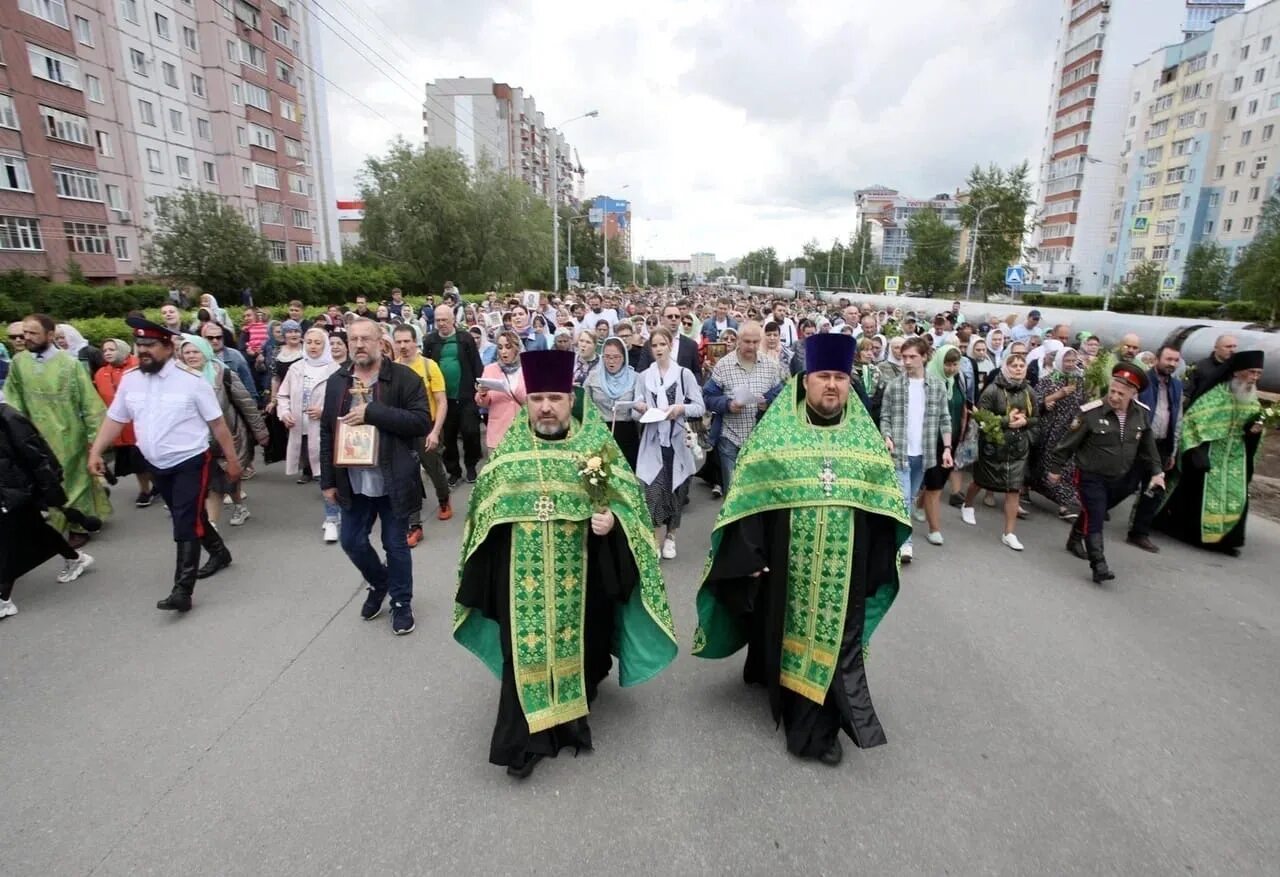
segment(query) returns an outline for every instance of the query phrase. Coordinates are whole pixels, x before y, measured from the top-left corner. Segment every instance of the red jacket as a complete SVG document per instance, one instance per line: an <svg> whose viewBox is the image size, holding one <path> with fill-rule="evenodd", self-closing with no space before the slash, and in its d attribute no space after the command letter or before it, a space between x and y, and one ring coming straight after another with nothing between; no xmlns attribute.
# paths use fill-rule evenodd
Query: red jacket
<svg viewBox="0 0 1280 877"><path fill-rule="evenodd" d="M137 367L137 360L131 354L122 365L105 364L93 375L93 383L104 403L109 407L114 399L123 376L125 372ZM114 445L118 447L136 445L136 438L132 423L126 425Z"/></svg>

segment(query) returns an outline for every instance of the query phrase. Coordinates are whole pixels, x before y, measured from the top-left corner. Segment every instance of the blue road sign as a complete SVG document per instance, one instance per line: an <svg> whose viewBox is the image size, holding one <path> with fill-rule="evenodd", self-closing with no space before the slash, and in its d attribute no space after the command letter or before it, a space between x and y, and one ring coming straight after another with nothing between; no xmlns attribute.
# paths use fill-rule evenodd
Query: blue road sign
<svg viewBox="0 0 1280 877"><path fill-rule="evenodd" d="M1005 285L1013 287L1022 286L1025 282L1025 269L1021 266L1010 266L1006 268L1005 279Z"/></svg>
<svg viewBox="0 0 1280 877"><path fill-rule="evenodd" d="M577 282L579 279L579 270L578 266L566 266L566 279L571 282Z"/></svg>

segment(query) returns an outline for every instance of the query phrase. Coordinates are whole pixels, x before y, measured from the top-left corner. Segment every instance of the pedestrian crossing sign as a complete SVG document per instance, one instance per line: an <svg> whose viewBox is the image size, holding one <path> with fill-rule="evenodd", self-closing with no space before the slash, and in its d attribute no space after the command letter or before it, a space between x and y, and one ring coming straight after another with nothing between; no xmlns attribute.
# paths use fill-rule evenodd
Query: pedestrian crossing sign
<svg viewBox="0 0 1280 877"><path fill-rule="evenodd" d="M1177 277L1174 275L1164 275L1161 279L1160 289L1162 296L1168 297L1172 297L1177 289Z"/></svg>
<svg viewBox="0 0 1280 877"><path fill-rule="evenodd" d="M887 293L895 293L899 291L899 276L893 275L887 275L884 279L884 291Z"/></svg>

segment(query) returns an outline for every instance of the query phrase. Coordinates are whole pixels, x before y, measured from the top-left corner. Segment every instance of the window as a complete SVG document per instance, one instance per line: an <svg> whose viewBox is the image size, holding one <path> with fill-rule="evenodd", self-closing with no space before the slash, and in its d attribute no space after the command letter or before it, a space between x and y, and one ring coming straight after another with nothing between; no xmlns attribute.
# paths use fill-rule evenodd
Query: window
<svg viewBox="0 0 1280 877"><path fill-rule="evenodd" d="M244 0L235 0L234 16L241 21L244 22L256 30L260 30L260 21L258 9Z"/></svg>
<svg viewBox="0 0 1280 877"><path fill-rule="evenodd" d="M245 221L253 228L258 228L259 224L257 207L252 205L247 205L244 209Z"/></svg>
<svg viewBox="0 0 1280 877"><path fill-rule="evenodd" d="M296 103L284 100L280 100L280 115L285 119L296 122L300 120Z"/></svg>
<svg viewBox="0 0 1280 877"><path fill-rule="evenodd" d="M1253 226L1254 218L1252 217L1245 217L1242 221L1242 231L1248 231L1252 230Z"/></svg>
<svg viewBox="0 0 1280 877"><path fill-rule="evenodd" d="M167 62L162 62L162 77L166 85L173 88L178 88L177 68L174 64Z"/></svg>
<svg viewBox="0 0 1280 877"><path fill-rule="evenodd" d="M1263 171L1267 168L1268 160L1268 156L1264 154L1256 157L1254 170L1259 173Z"/></svg>
<svg viewBox="0 0 1280 877"><path fill-rule="evenodd" d="M142 124L149 126L155 126L154 105L148 101L139 99L139 118Z"/></svg>
<svg viewBox="0 0 1280 877"><path fill-rule="evenodd" d="M1140 188L1149 188L1158 185L1160 177L1158 171L1144 175L1140 184Z"/></svg>
<svg viewBox="0 0 1280 877"><path fill-rule="evenodd" d="M74 253L93 254L108 254L108 245L107 230L105 226L91 223L73 222L64 222L63 227L69 251Z"/></svg>
<svg viewBox="0 0 1280 877"><path fill-rule="evenodd" d="M202 177L206 182L213 183L217 183L216 165L210 161L204 161L202 164Z"/></svg>
<svg viewBox="0 0 1280 877"><path fill-rule="evenodd" d="M1215 223L1211 220L1205 222L1204 231L1205 234L1209 234L1213 232L1215 225Z"/></svg>
<svg viewBox="0 0 1280 877"><path fill-rule="evenodd" d="M1153 124L1147 133L1146 140L1155 139L1161 137L1168 131L1169 119L1164 119Z"/></svg>
<svg viewBox="0 0 1280 877"><path fill-rule="evenodd" d="M283 225L283 216L281 204L276 203L260 203L260 220L262 224Z"/></svg>
<svg viewBox="0 0 1280 877"><path fill-rule="evenodd" d="M1245 169L1245 161L1237 161L1234 167L1234 175L1239 176L1243 174Z"/></svg>
<svg viewBox="0 0 1280 877"><path fill-rule="evenodd" d="M38 219L8 216L0 216L0 250L10 250L43 251L43 246Z"/></svg>
<svg viewBox="0 0 1280 877"><path fill-rule="evenodd" d="M306 185L306 179L302 176L290 173L288 175L289 191L295 194L303 195L307 194Z"/></svg>
<svg viewBox="0 0 1280 877"><path fill-rule="evenodd" d="M243 105L242 89L240 83L231 83L231 93L232 103L236 105Z"/></svg>
<svg viewBox="0 0 1280 877"><path fill-rule="evenodd" d="M119 210L123 209L123 200L121 194L121 190L118 185L106 184L104 188L108 207L114 210Z"/></svg>
<svg viewBox="0 0 1280 877"><path fill-rule="evenodd" d="M1176 124L1178 129L1195 126L1196 112L1194 111L1179 114L1176 120Z"/></svg>
<svg viewBox="0 0 1280 877"><path fill-rule="evenodd" d="M314 255L313 246L300 244L296 246L297 262L314 262Z"/></svg>
<svg viewBox="0 0 1280 877"><path fill-rule="evenodd" d="M273 39L279 43L287 46L289 41L289 31L281 24L273 20L272 27Z"/></svg>
<svg viewBox="0 0 1280 877"><path fill-rule="evenodd" d="M1228 218L1223 221L1223 231L1228 232L1232 231L1233 225L1233 219Z"/></svg>
<svg viewBox="0 0 1280 877"><path fill-rule="evenodd" d="M0 154L0 189L29 192L33 191L28 165L24 157L6 154Z"/></svg>
<svg viewBox="0 0 1280 877"><path fill-rule="evenodd" d="M1145 247L1134 247L1130 249L1129 259L1132 261L1140 261L1145 259Z"/></svg>
<svg viewBox="0 0 1280 877"><path fill-rule="evenodd" d="M41 105L39 111L44 122L46 134L49 138L71 142L87 146L92 145L89 133L88 120L84 117Z"/></svg>
<svg viewBox="0 0 1280 877"><path fill-rule="evenodd" d="M11 95L5 94L0 94L0 127L4 127L19 130L19 123L15 105Z"/></svg>
<svg viewBox="0 0 1280 877"><path fill-rule="evenodd" d="M1191 179L1192 175L1187 167L1181 166L1182 167L1171 168L1166 171L1165 178L1166 183L1180 182Z"/></svg>
<svg viewBox="0 0 1280 877"><path fill-rule="evenodd" d="M241 169L242 184L246 187L253 188L253 173L251 168L247 166L242 166Z"/></svg>
<svg viewBox="0 0 1280 877"><path fill-rule="evenodd" d="M262 187L279 189L278 173L275 167L255 163L253 166L253 176L255 184Z"/></svg>
<svg viewBox="0 0 1280 877"><path fill-rule="evenodd" d="M1220 202L1220 193L1214 192L1209 194L1207 203L1209 207L1214 208L1218 206Z"/></svg>
<svg viewBox="0 0 1280 877"><path fill-rule="evenodd" d="M1167 220L1156 223L1156 235L1161 236L1168 236L1173 234L1176 223L1176 220Z"/></svg>
<svg viewBox="0 0 1280 877"><path fill-rule="evenodd" d="M175 157L175 161L178 177L185 179L191 179L191 174L190 157L180 155Z"/></svg>
<svg viewBox="0 0 1280 877"><path fill-rule="evenodd" d="M18 6L20 10L64 28L68 28L68 21L66 7L64 0L19 0Z"/></svg>
<svg viewBox="0 0 1280 877"><path fill-rule="evenodd" d="M1261 137L1261 142L1267 142L1271 140L1274 134L1274 124L1268 124L1263 127Z"/></svg>
<svg viewBox="0 0 1280 877"><path fill-rule="evenodd" d="M202 76L193 73L191 76L191 90L194 95L201 97L205 97L205 82Z"/></svg>
<svg viewBox="0 0 1280 877"><path fill-rule="evenodd" d="M1154 198L1147 198L1139 201L1137 207L1137 211L1144 214L1150 212L1154 207Z"/></svg>
<svg viewBox="0 0 1280 877"><path fill-rule="evenodd" d="M1253 99L1248 102L1247 111L1247 115L1252 115L1256 113L1258 108L1258 99Z"/></svg>
<svg viewBox="0 0 1280 877"><path fill-rule="evenodd" d="M95 130L95 136L98 153L103 156L110 157L114 156L109 132L99 130Z"/></svg>
<svg viewBox="0 0 1280 877"><path fill-rule="evenodd" d="M247 134L247 129L241 125L236 128L236 141L238 146L243 147L247 147L248 143Z"/></svg>
<svg viewBox="0 0 1280 877"><path fill-rule="evenodd" d="M285 241L275 241L269 241L270 247L270 257L273 262L282 263L287 261L287 249Z"/></svg>
<svg viewBox="0 0 1280 877"><path fill-rule="evenodd" d="M135 24L139 23L137 0L122 0L122 9L124 18L131 23Z"/></svg>
<svg viewBox="0 0 1280 877"><path fill-rule="evenodd" d="M130 49L129 52L131 66L134 72L141 76L148 76L146 56L143 52L137 49Z"/></svg>
<svg viewBox="0 0 1280 877"><path fill-rule="evenodd" d="M1269 50L1271 45L1272 39L1269 35L1268 37L1264 37L1261 43L1260 50L1261 51L1265 52Z"/></svg>
<svg viewBox="0 0 1280 877"><path fill-rule="evenodd" d="M1258 68L1255 72L1253 80L1254 84L1259 84L1263 82L1265 77L1266 68Z"/></svg>
<svg viewBox="0 0 1280 877"><path fill-rule="evenodd" d="M1248 146L1251 142L1252 134L1252 130L1246 130L1241 133L1240 144L1242 146Z"/></svg>
<svg viewBox="0 0 1280 877"><path fill-rule="evenodd" d="M75 59L28 44L28 56L32 75L56 83L72 88L80 89L80 68Z"/></svg>
<svg viewBox="0 0 1280 877"><path fill-rule="evenodd" d="M176 109L170 109L169 114L169 119L170 129L176 133L185 133L185 122L182 112Z"/></svg>
<svg viewBox="0 0 1280 877"><path fill-rule="evenodd" d="M1243 83L1244 81L1242 76L1234 78L1232 86L1232 93L1240 91L1243 87Z"/></svg>
<svg viewBox="0 0 1280 877"><path fill-rule="evenodd" d="M115 257L121 261L130 261L129 246L129 242L127 236L115 236L114 241Z"/></svg>
<svg viewBox="0 0 1280 877"><path fill-rule="evenodd" d="M1144 162L1149 165L1157 163L1163 156L1164 146L1156 146L1147 150L1144 156Z"/></svg>
<svg viewBox="0 0 1280 877"><path fill-rule="evenodd" d="M88 100L97 103L104 103L104 99L101 85L101 81L98 77L86 74L84 78L85 82L85 90Z"/></svg>
<svg viewBox="0 0 1280 877"><path fill-rule="evenodd" d="M1239 191L1237 190L1233 190L1229 193L1228 202L1230 204L1234 204L1238 203Z"/></svg>
<svg viewBox="0 0 1280 877"><path fill-rule="evenodd" d="M1151 113L1157 113L1170 108L1173 102L1173 93L1157 98L1151 107Z"/></svg>
<svg viewBox="0 0 1280 877"><path fill-rule="evenodd" d="M266 73L266 54L263 49L242 39L239 44L240 52L240 60Z"/></svg>
<svg viewBox="0 0 1280 877"><path fill-rule="evenodd" d="M293 73L289 65L277 59L276 68L277 78L281 81L287 83L294 83Z"/></svg>
<svg viewBox="0 0 1280 877"><path fill-rule="evenodd" d="M98 174L74 168L55 166L51 168L55 184L55 188L59 197L78 200L97 201L102 201L100 190Z"/></svg>
<svg viewBox="0 0 1280 877"><path fill-rule="evenodd" d="M192 28L183 25L182 31L183 41L185 47L193 51L199 51L197 32Z"/></svg>
<svg viewBox="0 0 1280 877"><path fill-rule="evenodd" d="M1180 194L1175 193L1174 194L1162 196L1160 208L1163 210L1178 209L1180 198Z"/></svg>
<svg viewBox="0 0 1280 877"><path fill-rule="evenodd" d="M1254 202L1258 201L1260 196L1260 188L1256 186L1250 188L1248 198L1249 201Z"/></svg>
<svg viewBox="0 0 1280 877"><path fill-rule="evenodd" d="M85 46L94 46L90 21L80 16L74 18L77 41Z"/></svg>
<svg viewBox="0 0 1280 877"><path fill-rule="evenodd" d="M263 110L267 112L271 112L271 106L270 95L266 88L252 83L244 83L245 104Z"/></svg>
<svg viewBox="0 0 1280 877"><path fill-rule="evenodd" d="M207 140L211 140L211 124L209 119L203 118L197 118L197 135L202 139Z"/></svg>
<svg viewBox="0 0 1280 877"><path fill-rule="evenodd" d="M1228 120L1233 121L1236 119L1238 107L1233 106L1228 109Z"/></svg>
<svg viewBox="0 0 1280 877"><path fill-rule="evenodd" d="M157 149L149 148L146 151L148 167L151 172L160 173L163 171L162 158L160 153Z"/></svg>
<svg viewBox="0 0 1280 877"><path fill-rule="evenodd" d="M307 229L311 228L309 211L292 208L292 225L297 228Z"/></svg>
<svg viewBox="0 0 1280 877"><path fill-rule="evenodd" d="M1203 53L1187 61L1187 68L1186 72L1189 74L1201 71L1206 68L1207 56Z"/></svg>
<svg viewBox="0 0 1280 877"><path fill-rule="evenodd" d="M275 133L270 129L251 123L249 126L249 131L252 137L251 141L252 145L275 151L276 148Z"/></svg>
<svg viewBox="0 0 1280 877"><path fill-rule="evenodd" d="M302 159L304 154L301 142L293 138L285 137L285 151L287 156L297 159Z"/></svg>
<svg viewBox="0 0 1280 877"><path fill-rule="evenodd" d="M1240 56L1241 60L1246 60L1249 56L1250 50L1250 46L1246 44L1241 48L1240 52Z"/></svg>
<svg viewBox="0 0 1280 877"><path fill-rule="evenodd" d="M171 32L168 18L160 13L155 13L154 17L156 33L159 37L165 40L171 40Z"/></svg>

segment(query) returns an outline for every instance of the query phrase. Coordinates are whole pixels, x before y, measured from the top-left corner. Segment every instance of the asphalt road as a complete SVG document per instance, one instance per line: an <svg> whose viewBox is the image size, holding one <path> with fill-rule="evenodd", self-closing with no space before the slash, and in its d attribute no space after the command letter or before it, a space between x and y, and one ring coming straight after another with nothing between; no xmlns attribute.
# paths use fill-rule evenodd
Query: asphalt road
<svg viewBox="0 0 1280 877"><path fill-rule="evenodd" d="M1232 560L1167 543L1156 558L1112 541L1111 560L1121 578L1101 589L1087 582L1087 565L1062 551L1063 529L1042 507L1021 529L1026 553L1001 547L996 513L981 508L976 530L949 517L945 548L918 541L899 599L874 641L868 673L889 745L863 753L846 744L846 762L834 769L789 758L761 694L740 684L740 657L712 663L684 655L656 681L624 692L608 684L592 712L596 752L543 763L529 782L516 783L485 760L497 696L496 680L450 638L450 614L462 518L432 526L415 556L418 632L394 638L386 618L361 622L359 578L337 547L321 544L316 488L296 486L275 467L248 484L253 520L227 533L236 564L197 588L195 611L180 617L151 608L168 591L173 555L164 510L123 508L91 548L98 565L78 582L58 586L52 563L18 583L19 615L0 623L0 873L7 875L156 874L209 875L617 873L1136 874L1274 873L1280 858L1280 699L1280 607L1275 574L1280 526L1254 520L1243 558ZM681 640L687 645L693 632L693 598L715 506L698 484L677 561L664 563Z"/></svg>

